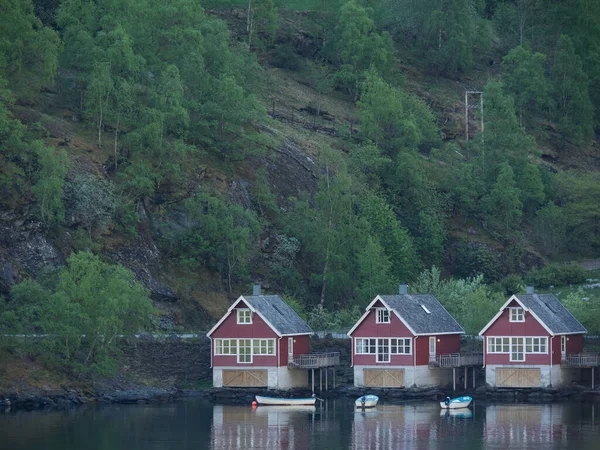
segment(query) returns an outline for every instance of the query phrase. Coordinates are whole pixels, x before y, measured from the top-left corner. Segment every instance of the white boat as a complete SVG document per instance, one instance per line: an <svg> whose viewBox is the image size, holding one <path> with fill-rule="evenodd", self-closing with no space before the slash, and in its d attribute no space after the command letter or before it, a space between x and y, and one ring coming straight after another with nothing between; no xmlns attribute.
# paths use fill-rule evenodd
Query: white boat
<svg viewBox="0 0 600 450"><path fill-rule="evenodd" d="M440 402L440 407L444 409L453 409L468 408L473 400L471 396L463 396L461 397L453 398L447 397L445 401Z"/></svg>
<svg viewBox="0 0 600 450"><path fill-rule="evenodd" d="M256 415L273 414L271 413L280 414L310 413L315 413L317 408L313 405L262 405L258 408L254 408Z"/></svg>
<svg viewBox="0 0 600 450"><path fill-rule="evenodd" d="M370 394L358 398L355 402L355 406L358 408L371 408L376 406L378 402L379 398L375 395Z"/></svg>
<svg viewBox="0 0 600 450"><path fill-rule="evenodd" d="M314 406L316 402L316 398L292 398L270 397L255 395L256 401L259 405L310 405Z"/></svg>
<svg viewBox="0 0 600 450"><path fill-rule="evenodd" d="M440 411L440 416L445 417L454 417L468 419L466 418L471 418L473 417L473 413L470 409L466 408L462 408L460 409L444 409Z"/></svg>

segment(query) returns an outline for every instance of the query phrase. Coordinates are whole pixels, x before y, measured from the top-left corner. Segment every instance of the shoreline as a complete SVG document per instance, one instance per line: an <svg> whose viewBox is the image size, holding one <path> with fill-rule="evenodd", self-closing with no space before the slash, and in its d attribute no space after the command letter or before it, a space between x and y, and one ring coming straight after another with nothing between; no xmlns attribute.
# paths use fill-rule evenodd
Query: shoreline
<svg viewBox="0 0 600 450"><path fill-rule="evenodd" d="M66 409L89 404L132 404L165 403L185 398L205 398L213 403L224 404L251 404L255 395L262 395L289 398L294 397L307 397L313 393L308 389L294 389L282 391L259 388L228 388L184 389L137 386L129 386L124 388L91 390L71 389L66 388L61 391L33 391L22 393L0 393L0 412ZM319 399L354 399L368 393L377 395L383 400L414 401L422 400L433 401L443 400L447 396L455 397L468 394L477 400L495 401L515 403L550 403L567 400L580 400L584 398L600 398L600 389L593 390L580 386L553 388L492 388L481 386L475 389L459 390L455 392L436 387L430 388L397 388L381 389L361 388L348 385L316 393Z"/></svg>

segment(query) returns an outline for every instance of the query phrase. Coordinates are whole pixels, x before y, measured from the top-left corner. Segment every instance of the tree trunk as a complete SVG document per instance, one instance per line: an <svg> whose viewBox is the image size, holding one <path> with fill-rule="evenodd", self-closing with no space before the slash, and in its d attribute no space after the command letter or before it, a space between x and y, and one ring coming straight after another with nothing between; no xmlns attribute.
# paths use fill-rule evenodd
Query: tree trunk
<svg viewBox="0 0 600 450"><path fill-rule="evenodd" d="M120 120L120 114L118 114L117 119L116 127L115 129L114 148L115 167L115 171L117 171L118 165L117 158L118 160L117 154L118 140L118 136Z"/></svg>

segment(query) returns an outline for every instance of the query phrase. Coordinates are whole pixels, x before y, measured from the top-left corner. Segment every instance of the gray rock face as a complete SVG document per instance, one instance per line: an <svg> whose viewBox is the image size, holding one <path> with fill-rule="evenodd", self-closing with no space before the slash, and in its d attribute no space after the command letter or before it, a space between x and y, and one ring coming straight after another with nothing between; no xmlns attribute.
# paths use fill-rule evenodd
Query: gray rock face
<svg viewBox="0 0 600 450"><path fill-rule="evenodd" d="M12 286L31 274L35 275L42 267L50 265L57 266L64 263L64 255L46 238L46 229L42 223L27 218L26 214L21 215L13 211L0 212L0 295L7 295Z"/></svg>

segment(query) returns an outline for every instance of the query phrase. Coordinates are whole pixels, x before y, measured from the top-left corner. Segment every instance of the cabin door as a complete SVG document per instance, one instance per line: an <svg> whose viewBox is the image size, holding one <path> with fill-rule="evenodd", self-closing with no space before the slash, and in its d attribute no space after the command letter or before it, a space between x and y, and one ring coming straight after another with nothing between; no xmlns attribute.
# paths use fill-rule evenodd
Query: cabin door
<svg viewBox="0 0 600 450"><path fill-rule="evenodd" d="M288 340L288 362L293 362L293 356L294 354L293 349L293 345L294 341L293 337L289 337Z"/></svg>
<svg viewBox="0 0 600 450"><path fill-rule="evenodd" d="M564 336L561 336L561 359L562 361L566 360L566 336L562 335Z"/></svg>
<svg viewBox="0 0 600 450"><path fill-rule="evenodd" d="M430 336L429 339L429 361L432 362L436 361L436 337L434 336Z"/></svg>

